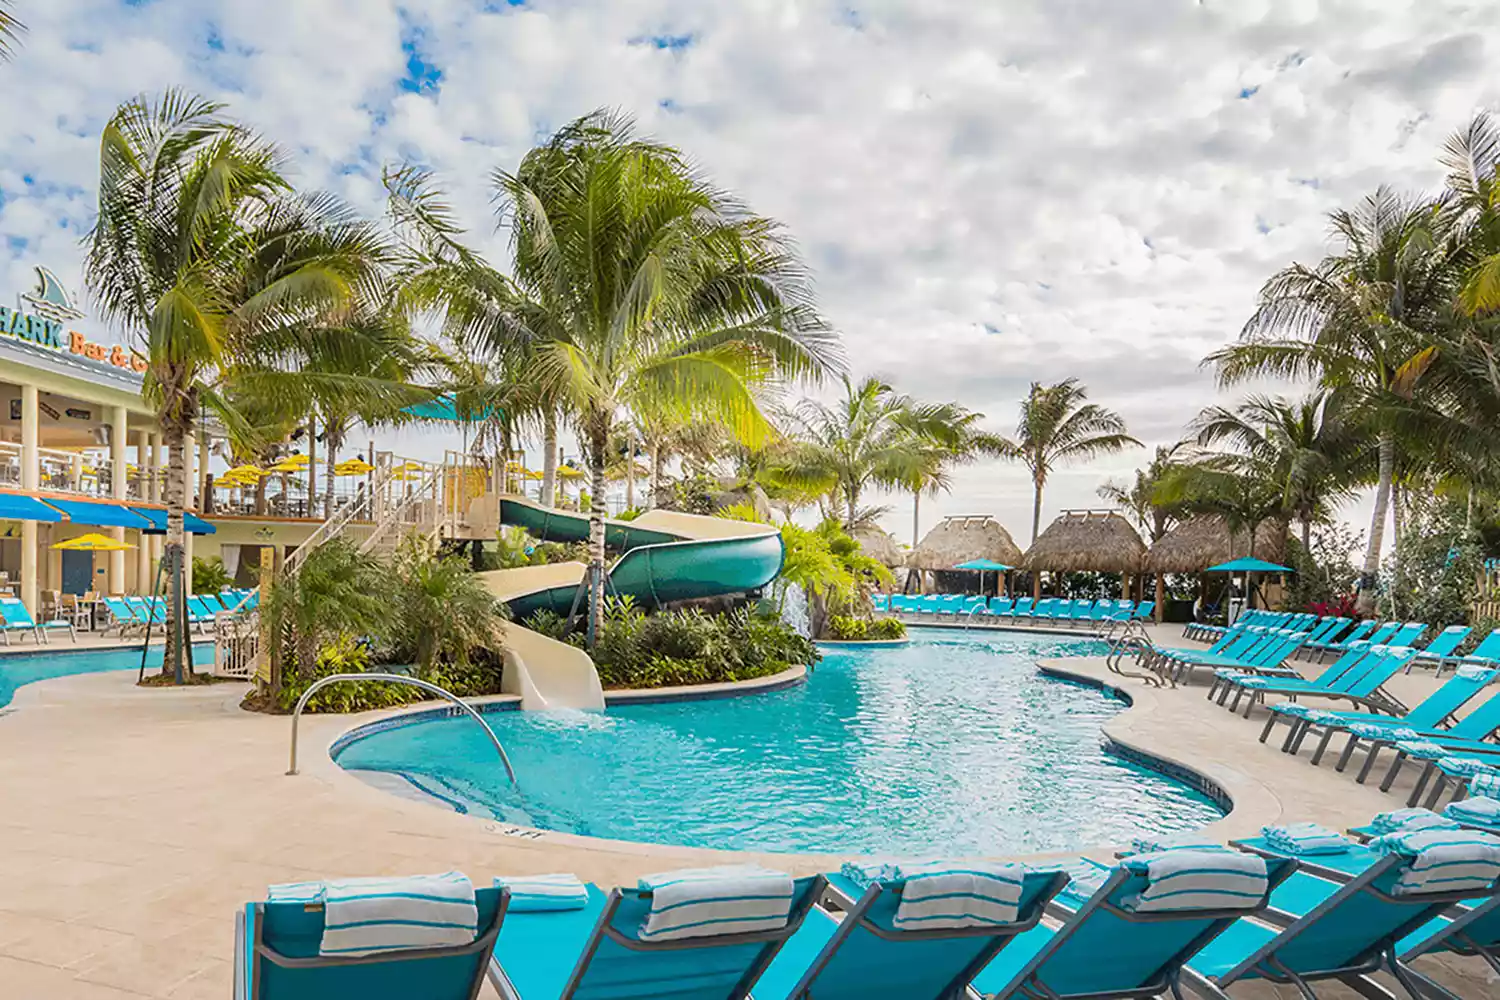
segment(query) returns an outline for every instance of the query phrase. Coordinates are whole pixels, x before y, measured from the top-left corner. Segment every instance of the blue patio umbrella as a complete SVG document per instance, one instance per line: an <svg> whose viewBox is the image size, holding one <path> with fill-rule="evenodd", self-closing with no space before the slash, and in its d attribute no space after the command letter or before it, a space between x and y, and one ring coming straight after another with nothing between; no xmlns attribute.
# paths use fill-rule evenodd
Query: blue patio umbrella
<svg viewBox="0 0 1500 1000"><path fill-rule="evenodd" d="M953 568L960 570L978 571L980 575L980 589L983 593L983 574L987 571L1004 572L1010 570L1012 567L990 559L975 559L957 565Z"/></svg>
<svg viewBox="0 0 1500 1000"><path fill-rule="evenodd" d="M1245 574L1247 595L1250 607L1254 607L1253 600L1253 592L1250 580L1250 573L1271 573L1296 572L1292 568L1251 557L1235 559L1209 568L1205 572L1223 572L1233 574Z"/></svg>
<svg viewBox="0 0 1500 1000"><path fill-rule="evenodd" d="M456 399L454 393L444 393L428 401L403 408L402 412L422 419L472 423L479 422L489 418L493 411L493 407L485 406L480 413L464 418L459 415Z"/></svg>

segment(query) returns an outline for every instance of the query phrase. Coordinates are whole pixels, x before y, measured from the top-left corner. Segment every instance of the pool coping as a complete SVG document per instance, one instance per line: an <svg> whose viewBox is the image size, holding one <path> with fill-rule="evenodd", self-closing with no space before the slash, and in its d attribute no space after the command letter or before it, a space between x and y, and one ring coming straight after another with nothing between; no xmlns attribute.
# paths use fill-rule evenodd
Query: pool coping
<svg viewBox="0 0 1500 1000"><path fill-rule="evenodd" d="M1081 637L1099 639L1103 638L1104 633L1099 630L1058 627L1048 627L967 623L936 621L913 621L897 616L909 628L929 628L965 632L998 632L1010 634L1030 634Z"/></svg>
<svg viewBox="0 0 1500 1000"><path fill-rule="evenodd" d="M899 647L910 643L910 637L904 637L899 639L861 640L815 640L816 645L837 648L860 648L869 647L882 648Z"/></svg>

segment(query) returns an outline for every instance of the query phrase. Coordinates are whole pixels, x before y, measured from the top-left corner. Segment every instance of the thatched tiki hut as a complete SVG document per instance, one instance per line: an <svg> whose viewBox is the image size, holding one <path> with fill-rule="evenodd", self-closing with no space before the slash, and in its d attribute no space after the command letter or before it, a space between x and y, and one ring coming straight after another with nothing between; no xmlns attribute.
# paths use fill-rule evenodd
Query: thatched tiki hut
<svg viewBox="0 0 1500 1000"><path fill-rule="evenodd" d="M859 542L865 554L891 569L899 568L905 564L905 555L891 535L880 527L860 527L852 533L852 537Z"/></svg>
<svg viewBox="0 0 1500 1000"><path fill-rule="evenodd" d="M1122 596L1129 595L1131 577L1141 571L1147 549L1133 526L1122 516L1113 512L1085 511L1064 511L1035 541L1020 564L1033 573L1033 598L1040 597L1040 573L1045 572L1096 572L1119 573L1122 578Z"/></svg>
<svg viewBox="0 0 1500 1000"><path fill-rule="evenodd" d="M1155 543L1147 554L1145 568L1156 576L1156 599L1159 616L1165 603L1164 574L1196 574L1233 559L1251 556L1273 562L1283 562L1286 557L1287 526L1285 522L1270 520L1261 523L1255 532L1253 547L1247 533L1241 532L1233 536L1223 518L1209 515L1197 517L1180 523Z"/></svg>
<svg viewBox="0 0 1500 1000"><path fill-rule="evenodd" d="M1005 527L990 515L963 515L947 517L924 536L918 546L906 556L905 563L920 583L922 573L952 571L958 564L979 559L989 559L1012 567L1020 565L1023 554ZM1002 593L1005 574L1000 575Z"/></svg>

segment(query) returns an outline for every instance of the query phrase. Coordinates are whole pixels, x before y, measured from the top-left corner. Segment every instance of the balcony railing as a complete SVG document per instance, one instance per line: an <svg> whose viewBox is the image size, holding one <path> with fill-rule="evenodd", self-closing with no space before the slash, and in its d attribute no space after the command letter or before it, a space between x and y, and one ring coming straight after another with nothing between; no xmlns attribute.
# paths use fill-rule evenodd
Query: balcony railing
<svg viewBox="0 0 1500 1000"><path fill-rule="evenodd" d="M39 475L37 488L41 491L104 499L113 498L113 466L106 451L85 451L77 452L38 448ZM0 442L0 486L18 489L23 487L21 445L9 442ZM151 496L149 472L131 467L126 474L126 498L144 502ZM164 496L164 476L160 476L157 496Z"/></svg>

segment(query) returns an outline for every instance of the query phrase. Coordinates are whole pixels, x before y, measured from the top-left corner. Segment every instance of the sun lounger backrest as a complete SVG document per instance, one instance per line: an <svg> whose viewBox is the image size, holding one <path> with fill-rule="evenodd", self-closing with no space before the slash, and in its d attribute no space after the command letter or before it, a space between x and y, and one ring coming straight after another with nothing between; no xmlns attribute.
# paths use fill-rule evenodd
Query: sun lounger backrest
<svg viewBox="0 0 1500 1000"><path fill-rule="evenodd" d="M1402 623L1396 622L1387 622L1382 624L1372 633L1367 637L1372 644L1386 644L1389 639L1400 629Z"/></svg>
<svg viewBox="0 0 1500 1000"><path fill-rule="evenodd" d="M1398 630L1385 644L1392 646L1414 646L1428 627L1425 623L1417 622L1409 622L1400 626Z"/></svg>
<svg viewBox="0 0 1500 1000"><path fill-rule="evenodd" d="M1472 631L1471 626L1453 625L1442 630L1421 652L1423 657L1445 657L1451 654L1467 637Z"/></svg>
<svg viewBox="0 0 1500 1000"><path fill-rule="evenodd" d="M0 598L0 617L6 625L15 628L35 628L36 624L23 602L14 598Z"/></svg>
<svg viewBox="0 0 1500 1000"><path fill-rule="evenodd" d="M1497 691L1457 723L1448 731L1447 735L1454 738L1473 739L1486 739L1500 727L1500 690Z"/></svg>
<svg viewBox="0 0 1500 1000"><path fill-rule="evenodd" d="M140 621L128 602L118 597L105 597L104 602L108 611L119 621L127 623L135 623Z"/></svg>
<svg viewBox="0 0 1500 1000"><path fill-rule="evenodd" d="M1410 647L1390 647L1386 656L1359 677L1350 683L1346 690L1351 696L1363 698L1372 695L1393 677L1407 666L1415 656L1416 651Z"/></svg>
<svg viewBox="0 0 1500 1000"><path fill-rule="evenodd" d="M1324 620L1314 627L1307 635L1307 642L1320 642L1330 640L1337 631L1348 624L1349 619L1337 618L1330 618Z"/></svg>
<svg viewBox="0 0 1500 1000"><path fill-rule="evenodd" d="M1438 727L1455 711L1477 695L1488 683L1483 677L1468 677L1461 672L1449 678L1444 684L1409 711L1403 720L1403 724L1415 728L1429 729Z"/></svg>
<svg viewBox="0 0 1500 1000"><path fill-rule="evenodd" d="M652 996L745 996L734 988L740 983L746 990L804 918L826 885L822 877L797 879L791 918L784 931L644 943L637 936L651 907L651 895L634 889L613 890L581 958L559 1000L627 1000ZM695 989L690 993L682 989L684 983L694 983Z"/></svg>
<svg viewBox="0 0 1500 1000"><path fill-rule="evenodd" d="M1137 619L1145 619L1150 617L1154 611L1156 605L1154 601L1143 601L1138 605L1133 613Z"/></svg>
<svg viewBox="0 0 1500 1000"><path fill-rule="evenodd" d="M246 966L251 976L247 996L253 1000L310 1000L317 997L422 998L429 1000L471 1000L478 988L503 917L502 890L482 887L475 891L481 937L470 953L421 958L395 953L364 959L318 959L325 912L320 908L310 910L301 903L268 903L252 905L253 932L246 935ZM316 960L312 968L278 966L272 959L256 953L257 942L288 960Z"/></svg>
<svg viewBox="0 0 1500 1000"><path fill-rule="evenodd" d="M989 610L990 614L995 615L1003 614L1009 612L1013 606L1013 600L1008 598L995 597L990 599L989 604Z"/></svg>
<svg viewBox="0 0 1500 1000"><path fill-rule="evenodd" d="M1500 629L1495 629L1480 642L1468 656L1473 659L1482 659L1500 660Z"/></svg>
<svg viewBox="0 0 1500 1000"><path fill-rule="evenodd" d="M1018 599L1013 609L1013 613L1018 614L1030 614L1032 610L1034 599L1029 596ZM1497 634L1500 634L1500 630L1497 630Z"/></svg>

